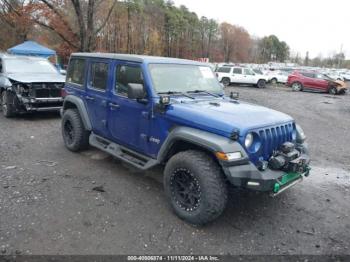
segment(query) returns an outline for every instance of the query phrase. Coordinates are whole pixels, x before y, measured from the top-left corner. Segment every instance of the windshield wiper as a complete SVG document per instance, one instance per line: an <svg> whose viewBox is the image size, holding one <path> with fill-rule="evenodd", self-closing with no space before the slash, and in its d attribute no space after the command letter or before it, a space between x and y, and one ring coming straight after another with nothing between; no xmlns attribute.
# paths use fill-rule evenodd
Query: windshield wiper
<svg viewBox="0 0 350 262"><path fill-rule="evenodd" d="M219 97L219 95L215 94L212 93L204 90L195 90L191 91L187 91L187 93L205 93L215 97Z"/></svg>
<svg viewBox="0 0 350 262"><path fill-rule="evenodd" d="M192 99L196 99L195 98L185 93L176 91L168 91L166 92L158 92L158 94L162 94L173 95L181 95Z"/></svg>

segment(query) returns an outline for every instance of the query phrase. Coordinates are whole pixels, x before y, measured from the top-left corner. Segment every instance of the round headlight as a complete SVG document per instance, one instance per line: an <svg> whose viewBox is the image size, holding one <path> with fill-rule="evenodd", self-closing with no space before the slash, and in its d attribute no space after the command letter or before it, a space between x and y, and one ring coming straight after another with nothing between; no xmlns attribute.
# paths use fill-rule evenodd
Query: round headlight
<svg viewBox="0 0 350 262"><path fill-rule="evenodd" d="M245 141L245 147L248 148L252 145L253 141L253 135L252 133L248 133L246 136Z"/></svg>

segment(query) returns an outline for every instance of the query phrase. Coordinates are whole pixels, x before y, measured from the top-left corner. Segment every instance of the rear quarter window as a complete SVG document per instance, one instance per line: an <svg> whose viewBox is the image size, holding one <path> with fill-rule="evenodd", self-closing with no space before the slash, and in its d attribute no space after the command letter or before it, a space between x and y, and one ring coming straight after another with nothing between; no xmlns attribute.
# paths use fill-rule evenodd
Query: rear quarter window
<svg viewBox="0 0 350 262"><path fill-rule="evenodd" d="M70 61L67 74L67 82L71 83L76 84L82 87L84 83L85 70L86 64L86 60L84 59L76 58L72 58Z"/></svg>
<svg viewBox="0 0 350 262"><path fill-rule="evenodd" d="M231 68L229 67L220 67L217 71L217 72L224 73L230 73Z"/></svg>
<svg viewBox="0 0 350 262"><path fill-rule="evenodd" d="M303 72L302 75L306 77L313 78L315 78L315 74L311 73Z"/></svg>

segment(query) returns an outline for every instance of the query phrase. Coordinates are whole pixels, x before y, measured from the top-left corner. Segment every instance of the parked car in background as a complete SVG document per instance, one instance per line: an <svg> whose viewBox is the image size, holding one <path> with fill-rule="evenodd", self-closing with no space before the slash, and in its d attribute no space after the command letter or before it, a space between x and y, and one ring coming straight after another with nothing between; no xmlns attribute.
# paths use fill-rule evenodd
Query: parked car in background
<svg viewBox="0 0 350 262"><path fill-rule="evenodd" d="M275 70L268 72L269 82L271 82L272 84L283 83L283 84L287 83L288 77L290 73L285 71Z"/></svg>
<svg viewBox="0 0 350 262"><path fill-rule="evenodd" d="M344 81L344 77L340 74L334 71L329 71L331 72L326 72L323 74L330 78L334 80Z"/></svg>
<svg viewBox="0 0 350 262"><path fill-rule="evenodd" d="M265 75L265 74L261 69L257 68L252 68L253 72L259 75Z"/></svg>
<svg viewBox="0 0 350 262"><path fill-rule="evenodd" d="M327 92L331 94L342 94L346 92L347 88L344 82L342 81L332 79L325 75L320 73L308 71L294 71L288 78L287 85L291 87L295 91L308 91L306 90L312 91Z"/></svg>
<svg viewBox="0 0 350 262"><path fill-rule="evenodd" d="M350 72L349 71L347 72L343 72L340 74L343 78L345 81L350 81Z"/></svg>
<svg viewBox="0 0 350 262"><path fill-rule="evenodd" d="M222 66L222 67L217 68L216 75L218 79L224 86L228 86L232 83L239 84L247 84L255 86L259 88L263 88L266 87L266 83L268 82L268 77L265 75L255 73L252 69L248 68L233 66Z"/></svg>
<svg viewBox="0 0 350 262"><path fill-rule="evenodd" d="M55 67L46 59L42 58L26 56L17 56L4 54L0 54L0 100L2 111L5 117L12 117L18 113L37 111L59 111L63 103L61 92L65 81L65 77L59 73Z"/></svg>

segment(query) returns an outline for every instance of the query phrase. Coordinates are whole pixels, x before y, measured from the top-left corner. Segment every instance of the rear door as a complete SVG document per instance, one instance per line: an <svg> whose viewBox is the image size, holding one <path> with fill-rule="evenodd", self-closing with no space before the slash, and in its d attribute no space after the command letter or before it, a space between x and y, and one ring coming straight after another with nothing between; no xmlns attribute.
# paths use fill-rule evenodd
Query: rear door
<svg viewBox="0 0 350 262"><path fill-rule="evenodd" d="M93 59L89 61L88 68L88 76L86 94L84 98L85 99L88 111L93 128L93 132L97 134L105 137L108 135L107 128L107 99L108 95L107 91L109 75L110 68L108 60L103 60Z"/></svg>
<svg viewBox="0 0 350 262"><path fill-rule="evenodd" d="M305 88L309 88L313 89L315 88L314 75L313 73L305 72L303 72L302 75L302 81L303 79L302 83Z"/></svg>
<svg viewBox="0 0 350 262"><path fill-rule="evenodd" d="M244 81L243 72L242 68L233 68L232 75L232 82L237 83L245 83Z"/></svg>

